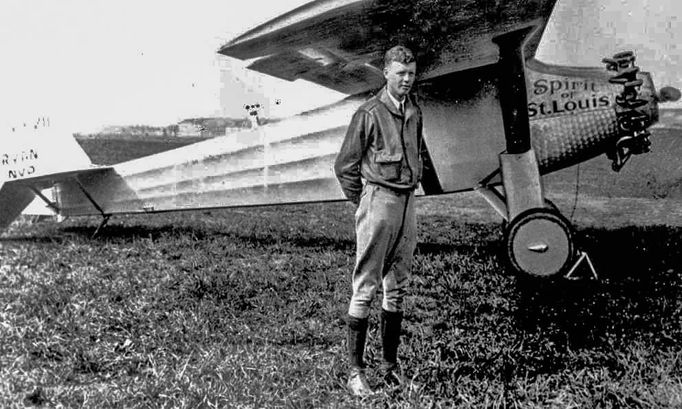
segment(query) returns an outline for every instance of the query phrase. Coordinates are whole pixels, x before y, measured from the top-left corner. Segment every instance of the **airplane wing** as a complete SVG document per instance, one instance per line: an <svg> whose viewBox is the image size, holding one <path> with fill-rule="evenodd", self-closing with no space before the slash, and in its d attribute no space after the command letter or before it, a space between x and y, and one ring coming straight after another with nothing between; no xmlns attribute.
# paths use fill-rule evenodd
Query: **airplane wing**
<svg viewBox="0 0 682 409"><path fill-rule="evenodd" d="M402 44L412 48L417 54L421 81L454 72L495 63L498 58L498 48L490 40L497 35L523 27L537 26L536 34L526 45L525 54L527 58L533 57L540 38L556 0L420 0L412 1L390 0L316 0L257 27L234 39L219 49L218 53L244 60L251 60L250 69L290 81L304 79L349 95L378 88L383 85L382 64L383 53L393 45Z"/></svg>

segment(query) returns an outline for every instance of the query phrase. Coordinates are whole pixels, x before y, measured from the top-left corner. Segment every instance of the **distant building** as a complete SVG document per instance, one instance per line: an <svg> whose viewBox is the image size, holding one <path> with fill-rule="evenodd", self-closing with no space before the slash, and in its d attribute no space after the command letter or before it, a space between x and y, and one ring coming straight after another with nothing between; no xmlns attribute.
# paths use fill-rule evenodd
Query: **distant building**
<svg viewBox="0 0 682 409"><path fill-rule="evenodd" d="M144 125L129 125L123 126L118 125L114 126L106 126L100 131L89 135L117 135L130 137L161 136L168 132L166 128Z"/></svg>
<svg viewBox="0 0 682 409"><path fill-rule="evenodd" d="M177 135L180 137L211 137L220 136L252 127L249 120L245 119L240 119L216 117L214 118L192 118L186 119L178 123L178 130Z"/></svg>
<svg viewBox="0 0 682 409"><path fill-rule="evenodd" d="M100 133L109 134L123 134L125 130L125 126L105 126Z"/></svg>
<svg viewBox="0 0 682 409"><path fill-rule="evenodd" d="M241 130L245 129L244 127L226 126L225 129L225 135L235 132L241 131Z"/></svg>
<svg viewBox="0 0 682 409"><path fill-rule="evenodd" d="M202 131L203 127L192 119L188 119L182 121L178 123L178 130L177 137L193 137L202 136Z"/></svg>

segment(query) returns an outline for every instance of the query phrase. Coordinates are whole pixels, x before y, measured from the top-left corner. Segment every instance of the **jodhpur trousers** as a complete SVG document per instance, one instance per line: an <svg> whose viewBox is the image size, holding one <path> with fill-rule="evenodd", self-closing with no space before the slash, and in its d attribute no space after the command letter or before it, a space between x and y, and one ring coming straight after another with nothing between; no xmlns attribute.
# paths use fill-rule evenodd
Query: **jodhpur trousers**
<svg viewBox="0 0 682 409"><path fill-rule="evenodd" d="M348 314L357 318L366 318L369 314L370 306L380 285L383 287L383 297L382 308L387 311L394 312L402 311L402 306L417 240L417 233L414 192L397 192L379 185L367 183L363 189L359 205L355 215L357 248L356 261L352 276L352 294Z"/></svg>

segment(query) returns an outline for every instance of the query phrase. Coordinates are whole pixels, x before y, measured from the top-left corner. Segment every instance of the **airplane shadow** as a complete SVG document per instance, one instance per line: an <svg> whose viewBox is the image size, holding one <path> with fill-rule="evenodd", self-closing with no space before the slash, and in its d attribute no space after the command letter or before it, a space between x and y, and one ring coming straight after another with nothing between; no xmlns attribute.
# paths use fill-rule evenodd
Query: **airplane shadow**
<svg viewBox="0 0 682 409"><path fill-rule="evenodd" d="M0 238L0 242L15 243L61 243L74 237L84 240L111 239L126 241L133 241L145 238L154 237L174 231L179 231L179 234L193 234L195 230L187 228L161 227L137 226L107 226L96 237L92 237L96 230L96 226L79 225L79 226L58 227L26 232L24 234L10 235Z"/></svg>
<svg viewBox="0 0 682 409"><path fill-rule="evenodd" d="M429 256L446 253L450 253L474 255L478 258L491 257L499 257L499 252L501 251L501 247L500 243L494 241L486 243L488 245L483 247L479 244L450 244L427 242L422 242L418 243L415 253L418 255Z"/></svg>
<svg viewBox="0 0 682 409"><path fill-rule="evenodd" d="M545 339L570 349L583 348L598 348L603 346L641 341L658 345L679 345L681 341L679 297L682 292L682 229L663 226L648 227L630 227L612 230L602 229L584 229L579 233L583 238L582 246L590 255L599 275L599 280L541 282L519 278L516 282L517 292L515 319L519 329L528 333L542 334Z"/></svg>
<svg viewBox="0 0 682 409"><path fill-rule="evenodd" d="M176 237L190 237L198 241L214 238L222 238L226 240L243 242L260 247L266 247L286 243L292 247L307 248L318 248L341 249L354 248L355 244L352 240L330 235L321 234L312 236L308 235L304 236L295 234L271 234L267 232L258 233L250 232L227 232L220 228L196 228L188 226L171 226L167 225L156 227L152 227L145 225L111 225L106 227L96 236L95 240L133 241L141 239L154 238L170 235ZM75 226L62 229L62 232L86 238L91 238L95 228L84 226ZM49 238L37 237L35 238L18 238L15 240L49 241ZM13 240L11 237L3 240Z"/></svg>

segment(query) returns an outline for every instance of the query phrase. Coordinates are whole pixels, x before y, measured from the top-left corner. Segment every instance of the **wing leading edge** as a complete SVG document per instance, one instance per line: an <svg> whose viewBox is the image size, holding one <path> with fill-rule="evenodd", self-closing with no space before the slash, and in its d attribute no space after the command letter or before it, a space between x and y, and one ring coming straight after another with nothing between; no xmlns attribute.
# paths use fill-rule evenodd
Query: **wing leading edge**
<svg viewBox="0 0 682 409"><path fill-rule="evenodd" d="M422 80L432 78L454 72L495 63L498 58L498 50L491 40L494 36L526 26L538 26L536 34L526 45L525 54L529 59L533 55L556 0L419 0L412 2L392 0L317 0L283 15L249 31L221 47L219 53L244 60L251 60L250 69L290 81L304 79L349 95L355 94L380 87L383 83L381 58L384 51L396 44L404 44L417 51Z"/></svg>

